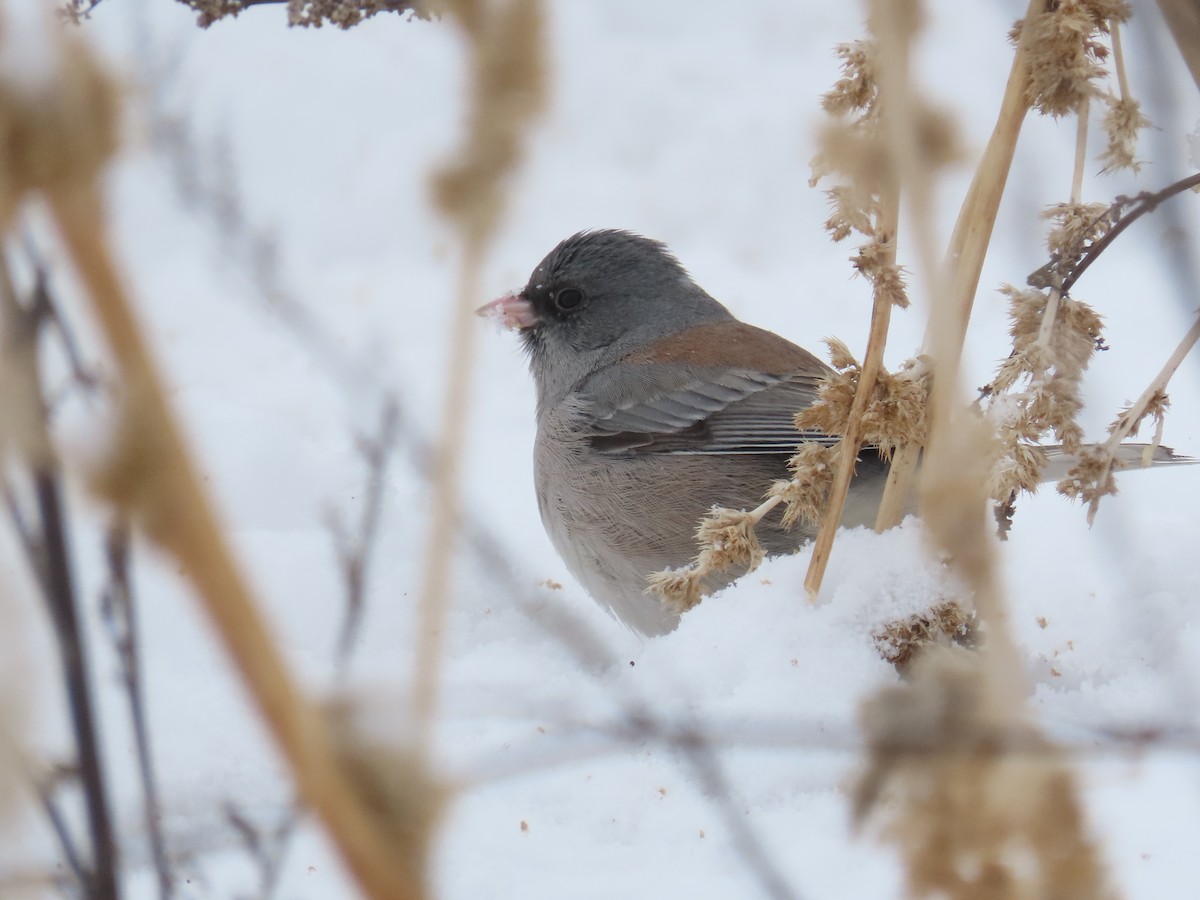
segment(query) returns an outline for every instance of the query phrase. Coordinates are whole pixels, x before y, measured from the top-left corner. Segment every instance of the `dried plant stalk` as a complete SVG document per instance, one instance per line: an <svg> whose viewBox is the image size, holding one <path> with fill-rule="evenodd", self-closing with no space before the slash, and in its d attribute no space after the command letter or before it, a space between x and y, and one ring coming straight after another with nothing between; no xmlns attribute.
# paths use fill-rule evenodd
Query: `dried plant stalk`
<svg viewBox="0 0 1200 900"><path fill-rule="evenodd" d="M94 185L80 185L71 190L49 192L51 213L90 297L98 319L125 378L127 411L118 438L118 450L97 485L144 529L149 537L177 560L186 578L194 584L252 695L293 770L299 792L323 820L353 874L368 897L416 898L421 895L409 872L403 870L374 827L335 756L331 739L315 706L306 700L289 674L244 577L237 568L166 401L165 395L106 246L100 198Z"/></svg>
<svg viewBox="0 0 1200 900"><path fill-rule="evenodd" d="M919 660L911 685L879 695L864 706L864 723L873 749L870 767L860 786L858 808L861 814L886 785L901 802L891 808L891 835L905 854L912 894L960 898L1039 896L1061 887L1070 896L1105 896L1105 879L1083 830L1071 774L1052 756L1034 759L1013 755L1003 744L1007 736L1020 735L1049 754L1049 749L1026 722L1023 712L1024 682L1020 660L1006 620L1003 597L983 513L992 440L988 427L959 400L958 375L967 320L1018 134L1029 100L1025 28L1022 33L999 120L961 212L948 252L949 289L935 291L925 347L935 364L931 407L932 428L922 473L921 504L929 536L941 555L950 558L972 594L986 639L978 654L938 649ZM1032 802L1014 802L1012 784L1036 785ZM1047 834L1048 803L1052 796L1057 818ZM1034 0L1029 16L1042 12L1040 0ZM1021 864L1014 863L1014 847L1020 847Z"/></svg>
<svg viewBox="0 0 1200 900"><path fill-rule="evenodd" d="M887 799L885 833L901 847L907 863L908 894L913 897L937 897L949 900L1012 900L1056 897L1107 900L1114 898L1093 842L1086 837L1084 818L1074 779L1055 748L1021 722L997 723L986 717L986 676L979 655L954 647L939 647L917 658L908 683L886 689L862 708L862 720L871 755L855 791L855 814L859 820L882 798Z"/></svg>
<svg viewBox="0 0 1200 900"><path fill-rule="evenodd" d="M943 344L952 352L955 370L965 336L984 260L1024 119L1028 111L1027 93L1030 76L1024 30L1019 41L996 123L962 206L946 254L948 294L952 299L951 312L943 316L931 316L924 339L923 353L928 353L935 343ZM894 460L876 525L878 530L897 524L907 503L906 492L913 481L920 453L906 450ZM1027 20L1042 7L1041 0L1031 0L1026 16ZM949 332L947 341L939 341L935 333L940 328ZM945 362L938 357L939 379Z"/></svg>
<svg viewBox="0 0 1200 900"><path fill-rule="evenodd" d="M785 499L775 494L751 511L714 507L697 527L696 535L699 551L690 567L653 573L648 576L646 593L660 596L663 608L680 615L698 605L705 592L705 580L711 574L740 566L749 572L761 565L765 552L756 536L755 527L762 518Z"/></svg>
<svg viewBox="0 0 1200 900"><path fill-rule="evenodd" d="M1060 494L1088 502L1088 522L1093 524L1101 497L1116 493L1116 486L1112 474L1118 449L1123 441L1137 430L1141 422L1148 416L1156 421L1155 438L1143 453L1145 464L1149 464L1154 450L1161 442L1163 417L1169 402L1166 393L1167 384L1183 360L1200 339L1200 315L1193 324L1163 367L1132 406L1123 412L1109 428L1110 436L1103 444L1082 453L1078 463L1056 487Z"/></svg>
<svg viewBox="0 0 1200 900"><path fill-rule="evenodd" d="M864 432L863 418L871 398L880 369L889 326L892 300L878 292L873 305L871 325L867 348L845 434L840 444L839 457L805 579L805 587L809 602L815 602L826 570L835 536L840 523ZM898 191L884 205L884 221L890 225L894 235L898 217ZM894 264L894 242L892 248L892 260Z"/></svg>
<svg viewBox="0 0 1200 900"><path fill-rule="evenodd" d="M83 46L63 46L59 55L63 62L49 90L35 94L0 83L2 144L0 167L7 175L0 197L0 223L7 228L16 207L30 191L42 191L125 379L128 415L119 436L121 446L103 481L117 505L141 523L152 539L174 556L197 590L294 773L299 790L321 816L352 871L370 897L417 897L408 873L400 870L356 799L333 754L331 744L314 707L305 700L290 677L218 527L215 514L197 476L118 278L107 243L98 178L116 143L116 92Z"/></svg>
<svg viewBox="0 0 1200 900"><path fill-rule="evenodd" d="M419 733L427 743L432 735L454 540L461 519L459 478L469 407L469 386L474 357L474 309L478 302L478 285L486 247L495 230L505 202L507 183L520 161L532 122L544 104L545 86L541 6L539 0L511 0L501 5L472 0L457 0L448 6L469 40L473 73L472 101L467 134L457 160L438 174L435 183L438 205L459 230L463 248L448 375L442 407L443 416L434 457L432 510L419 606L419 639L415 662L413 707Z"/></svg>
<svg viewBox="0 0 1200 900"><path fill-rule="evenodd" d="M842 434L838 460L805 579L805 587L809 602L815 602L827 567L836 533L839 526L864 433L864 415L871 400L882 364L892 309L899 292L892 288L897 281L896 246L899 222L900 190L898 166L889 164L879 182L871 203L874 213L867 222L873 242L867 246L877 258L868 273L874 288L870 331L854 397ZM889 144L890 132L900 127L894 120L909 110L893 108L892 95L907 85L910 45L916 26L916 3L896 1L891 3L876 4L872 7L871 24L880 61L886 63L883 80L873 79L879 96L872 106L859 102L866 120L876 119L883 130L882 140L885 147Z"/></svg>

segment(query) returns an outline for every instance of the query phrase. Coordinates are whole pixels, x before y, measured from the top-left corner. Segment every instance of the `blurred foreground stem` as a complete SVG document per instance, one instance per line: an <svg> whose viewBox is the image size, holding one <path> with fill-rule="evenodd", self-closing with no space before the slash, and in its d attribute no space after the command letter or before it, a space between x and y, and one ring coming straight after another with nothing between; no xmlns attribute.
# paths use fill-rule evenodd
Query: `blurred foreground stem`
<svg viewBox="0 0 1200 900"><path fill-rule="evenodd" d="M147 535L174 558L195 588L291 768L300 793L318 814L365 894L378 898L415 898L420 896L411 873L405 871L374 826L369 814L335 757L332 737L316 705L308 701L291 678L246 582L234 562L212 506L200 482L113 263L96 181L60 185L46 193L51 212L123 376L127 414L113 462L114 501L146 530Z"/></svg>

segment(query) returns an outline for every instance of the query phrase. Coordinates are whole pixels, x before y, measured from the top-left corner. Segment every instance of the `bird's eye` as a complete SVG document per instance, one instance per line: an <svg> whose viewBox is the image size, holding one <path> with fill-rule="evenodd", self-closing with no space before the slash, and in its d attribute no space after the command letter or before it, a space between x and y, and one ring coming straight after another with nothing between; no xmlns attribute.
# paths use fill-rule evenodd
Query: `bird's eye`
<svg viewBox="0 0 1200 900"><path fill-rule="evenodd" d="M565 288L554 294L554 302L557 308L561 310L569 310L578 306L583 301L583 295L580 290L573 288Z"/></svg>

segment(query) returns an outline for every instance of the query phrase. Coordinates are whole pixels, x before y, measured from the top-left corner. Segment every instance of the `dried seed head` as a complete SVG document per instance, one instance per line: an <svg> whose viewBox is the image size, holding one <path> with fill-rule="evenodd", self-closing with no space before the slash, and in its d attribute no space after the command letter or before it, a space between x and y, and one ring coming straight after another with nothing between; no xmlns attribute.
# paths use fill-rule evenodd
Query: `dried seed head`
<svg viewBox="0 0 1200 900"><path fill-rule="evenodd" d="M865 277L873 284L875 295L900 308L907 308L909 301L907 297L903 269L894 263L894 253L889 241L877 235L873 239L860 246L856 255L850 259L857 272Z"/></svg>
<svg viewBox="0 0 1200 900"><path fill-rule="evenodd" d="M799 521L813 526L819 522L833 481L840 442L830 445L813 442L801 445L798 451L789 461L788 466L792 473L791 480L774 482L768 495L782 499L786 505L782 521L784 528L791 528Z"/></svg>
<svg viewBox="0 0 1200 900"><path fill-rule="evenodd" d="M708 516L700 522L696 532L696 539L702 548L697 560L697 568L706 573L740 567L751 571L760 565L765 555L754 529L757 521L751 513L719 507L714 507Z"/></svg>
<svg viewBox="0 0 1200 900"><path fill-rule="evenodd" d="M889 623L873 634L876 649L885 660L892 663L901 673L907 671L919 654L931 646L952 643L969 648L975 645L976 612L967 610L955 600L944 599L936 602L925 612Z"/></svg>
<svg viewBox="0 0 1200 900"><path fill-rule="evenodd" d="M908 443L923 444L927 436L928 424L927 402L930 383L930 370L923 360L908 360L896 374L880 368L871 397L863 413L862 422L864 443L877 448L886 458L898 446ZM833 367L839 371L823 380L817 400L795 416L796 427L802 431L814 431L828 435L844 434L857 389L861 368L845 344L838 339L826 339Z"/></svg>
<svg viewBox="0 0 1200 900"><path fill-rule="evenodd" d="M1098 93L1094 82L1105 74L1103 66L1109 51L1099 38L1109 32L1109 20L1123 21L1119 16L1128 17L1128 7L1122 4L1084 0L1057 0L1027 21L1017 22L1009 36L1014 42L1023 41L1030 73L1025 100L1042 114L1056 117L1077 112Z"/></svg>
<svg viewBox="0 0 1200 900"><path fill-rule="evenodd" d="M1115 495L1118 491L1112 469L1112 456L1099 448L1089 448L1079 455L1078 462L1056 486L1059 493L1071 499L1084 501L1089 507L1088 520L1089 524L1093 522L1101 497L1109 495Z"/></svg>
<svg viewBox="0 0 1200 900"><path fill-rule="evenodd" d="M863 705L860 717L870 750L868 766L856 786L853 812L859 821L875 807L886 817L885 831L905 855L909 894L913 896L982 897L1084 897L1109 900L1113 897L1095 849L1088 836L1071 773L1045 739L1015 716L996 722L989 714L987 674L981 654L949 646L932 648L915 659L907 683L882 690Z"/></svg>
<svg viewBox="0 0 1200 900"><path fill-rule="evenodd" d="M1109 93L1106 98L1108 106L1103 122L1103 128L1107 136L1106 150L1099 156L1105 172L1127 169L1135 173L1139 172L1142 164L1135 157L1140 131L1152 123L1141 111L1140 103L1132 98L1122 98Z"/></svg>
<svg viewBox="0 0 1200 900"><path fill-rule="evenodd" d="M828 113L835 116L858 114L870 115L874 112L878 99L877 68L877 48L874 41L861 40L838 45L834 49L842 65L842 74L831 90L822 96L822 108Z"/></svg>
<svg viewBox="0 0 1200 900"><path fill-rule="evenodd" d="M702 575L693 569L685 569L656 572L649 575L647 593L657 594L664 609L677 614L682 614L698 605L702 598Z"/></svg>
<svg viewBox="0 0 1200 900"><path fill-rule="evenodd" d="M1065 275L1067 267L1073 267L1083 255L1089 245L1103 237L1114 224L1110 206L1102 203L1060 203L1049 207L1041 213L1041 218L1049 220L1052 224L1047 234L1047 246L1052 255L1056 257L1060 274Z"/></svg>

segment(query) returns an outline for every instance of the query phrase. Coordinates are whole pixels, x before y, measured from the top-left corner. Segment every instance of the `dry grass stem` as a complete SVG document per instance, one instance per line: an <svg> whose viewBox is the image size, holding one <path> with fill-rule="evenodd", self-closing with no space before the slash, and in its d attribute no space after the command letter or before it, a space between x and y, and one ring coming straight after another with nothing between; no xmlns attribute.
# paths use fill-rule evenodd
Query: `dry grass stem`
<svg viewBox="0 0 1200 900"><path fill-rule="evenodd" d="M149 537L177 560L186 578L194 584L257 704L292 768L300 793L322 819L366 895L374 897L415 897L411 883L374 829L340 769L315 707L301 695L272 639L246 581L239 572L168 407L161 386L104 244L98 197L93 192L50 195L52 212L74 263L91 296L94 309L124 375L127 393L125 418L119 430L117 447L105 471L98 474L96 487L144 528Z"/></svg>
<svg viewBox="0 0 1200 900"><path fill-rule="evenodd" d="M5 171L12 174L2 198L5 224L27 192L41 190L123 376L126 413L110 463L96 481L117 506L145 529L149 537L176 559L184 575L194 584L259 708L293 770L299 791L320 815L351 870L369 897L413 897L407 874L399 870L341 771L317 710L301 694L291 678L226 543L166 401L164 391L112 261L98 186L100 173L115 142L116 93L82 47L72 47L51 90L41 92L34 107L17 97L5 105L0 127L7 129Z"/></svg>
<svg viewBox="0 0 1200 900"><path fill-rule="evenodd" d="M508 183L521 160L533 121L545 103L544 41L540 0L509 0L500 4L471 0L457 0L447 7L467 39L472 76L471 99L467 130L456 160L437 174L434 184L438 206L456 227L463 243L451 349L442 404L443 416L433 460L432 507L418 612L420 635L415 661L413 709L419 734L429 743L436 714L438 678L454 545L461 518L459 477L469 411L469 387L474 358L475 318L472 312L478 303L480 273L488 243L495 231L506 200Z"/></svg>
<svg viewBox="0 0 1200 900"><path fill-rule="evenodd" d="M948 313L930 317L921 352L927 355L935 344L947 347L953 355L950 361L937 360L939 380L947 364L956 374L982 267L1028 105L1027 97L1030 80L1026 29L1022 28L1018 33L1016 53L1006 86L997 120L959 212L946 254L942 286L936 295L952 297ZM907 504L907 492L915 480L915 473L920 454L917 450L908 450L893 461L877 523L880 528L896 523ZM1030 0L1026 20L1041 8L1041 0ZM948 330L946 340L940 340L935 333L940 329ZM943 270L935 266L928 271L934 276Z"/></svg>
<svg viewBox="0 0 1200 900"><path fill-rule="evenodd" d="M1089 112L1091 107L1090 101L1081 105L1077 114L1076 145L1075 160L1073 172L1070 204L1075 205L1081 203L1082 193L1082 188L1086 159Z"/></svg>
<svg viewBox="0 0 1200 900"><path fill-rule="evenodd" d="M1079 462L1057 486L1059 493L1072 498L1082 500L1088 504L1088 523L1093 523L1101 497L1118 492L1112 473L1114 465L1120 466L1115 454L1122 441L1136 432L1142 421L1149 416L1156 422L1155 438L1143 455L1143 464L1149 464L1153 451L1161 440L1163 419L1169 402L1166 392L1167 384L1183 360L1200 339L1200 315L1162 368L1133 405L1123 412L1109 427L1110 436L1101 446L1087 450L1080 455Z"/></svg>
<svg viewBox="0 0 1200 900"><path fill-rule="evenodd" d="M864 708L864 721L875 750L860 791L858 809L865 810L885 787L900 800L889 833L903 850L908 864L910 890L915 896L1006 897L1046 895L1052 885L1072 896L1104 896L1104 878L1083 829L1071 777L1055 758L1044 756L1034 760L1002 751L995 736L1029 731L1022 710L1025 691L1020 657L1009 629L999 577L983 513L990 460L995 451L991 430L959 400L958 375L965 328L1026 103L1033 102L1027 57L1036 26L1023 27L1000 118L958 220L948 256L951 288L935 294L926 345L937 369L932 391L932 431L922 472L921 505L931 542L951 561L973 597L985 641L973 655L934 649L918 660L911 685L879 696ZM1022 321L1021 333L1031 346L1037 343L1049 297L1022 298L1032 314ZM1013 786L1023 781L1037 787L1028 802L1014 801ZM1061 297L1053 323L1047 326L1051 343L1066 310ZM1012 847L1020 846L1024 864L1013 864ZM1034 2L1029 15L1041 15L1041 4ZM1056 818L1052 827L1045 826L1051 811ZM913 753L914 741L925 748Z"/></svg>
<svg viewBox="0 0 1200 900"><path fill-rule="evenodd" d="M695 536L700 550L690 567L653 573L648 578L646 593L658 596L664 608L679 614L694 608L711 589L706 580L711 575L731 569L755 570L766 555L756 536L755 527L760 520L784 500L782 496L770 496L755 509L748 511L716 507L698 525Z"/></svg>
<svg viewBox="0 0 1200 900"><path fill-rule="evenodd" d="M1094 82L1105 75L1104 64L1109 52L1101 38L1110 32L1110 25L1128 21L1132 9L1122 0L1064 0L1056 3L1040 3L1030 8L1025 19L1015 25L1012 34L1014 40L1026 46L1028 51L1029 80L1026 92L1027 103L1042 114L1056 117L1081 111L1098 92Z"/></svg>
<svg viewBox="0 0 1200 900"><path fill-rule="evenodd" d="M909 55L918 20L918 4L904 0L872 4L869 25L874 37L862 47L861 57L853 61L854 78L844 79L826 96L825 109L835 113L857 113L850 126L860 131L885 157L881 174L869 180L863 168L850 173L852 183L859 184L858 193L870 196L867 219L860 217L856 225L869 239L854 259L855 268L873 284L873 307L867 346L847 418L838 433L842 434L838 456L805 580L809 602L816 602L845 504L865 430L863 421L880 373L893 306L909 305L896 259L900 198L899 170L895 160L887 158L886 150L895 131L904 125L897 120L912 109L893 108L892 94L905 89L909 79ZM839 103L837 98L848 95L851 102Z"/></svg>

